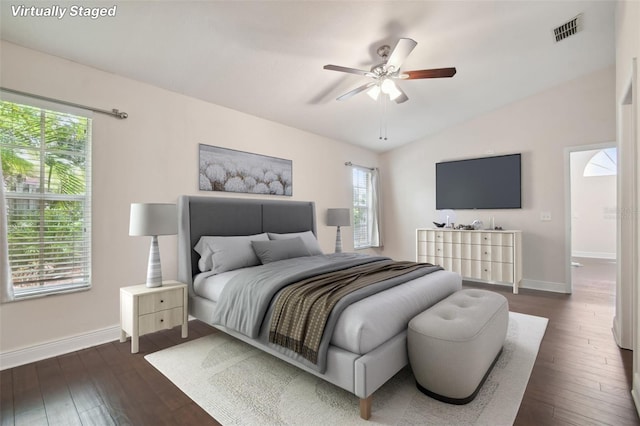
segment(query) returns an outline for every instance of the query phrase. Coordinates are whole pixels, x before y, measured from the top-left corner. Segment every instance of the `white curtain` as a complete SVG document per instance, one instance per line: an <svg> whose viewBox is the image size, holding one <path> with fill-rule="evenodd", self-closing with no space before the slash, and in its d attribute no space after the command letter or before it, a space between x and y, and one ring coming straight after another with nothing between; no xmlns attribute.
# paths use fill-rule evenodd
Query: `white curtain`
<svg viewBox="0 0 640 426"><path fill-rule="evenodd" d="M12 278L8 256L7 216L5 194L3 173L2 170L2 163L0 160L0 303L8 302L14 300L14 294Z"/></svg>
<svg viewBox="0 0 640 426"><path fill-rule="evenodd" d="M381 227L382 220L381 213L381 202L379 170L375 167L371 172L371 220L369 224L370 228L369 232L371 245L373 247L382 247L383 243Z"/></svg>

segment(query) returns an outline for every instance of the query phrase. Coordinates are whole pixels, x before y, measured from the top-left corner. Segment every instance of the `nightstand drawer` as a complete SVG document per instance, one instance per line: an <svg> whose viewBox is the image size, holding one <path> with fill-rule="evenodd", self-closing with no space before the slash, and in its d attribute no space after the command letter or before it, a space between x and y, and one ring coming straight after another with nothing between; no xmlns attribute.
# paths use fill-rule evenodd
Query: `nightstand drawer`
<svg viewBox="0 0 640 426"><path fill-rule="evenodd" d="M178 307L182 307L184 298L182 288L176 288L175 290L165 291L138 296L138 311L139 315L143 315L165 310L172 309Z"/></svg>
<svg viewBox="0 0 640 426"><path fill-rule="evenodd" d="M164 329L169 329L175 326L183 324L183 308L181 307L175 308L145 315L140 315L139 320L138 331L140 335Z"/></svg>

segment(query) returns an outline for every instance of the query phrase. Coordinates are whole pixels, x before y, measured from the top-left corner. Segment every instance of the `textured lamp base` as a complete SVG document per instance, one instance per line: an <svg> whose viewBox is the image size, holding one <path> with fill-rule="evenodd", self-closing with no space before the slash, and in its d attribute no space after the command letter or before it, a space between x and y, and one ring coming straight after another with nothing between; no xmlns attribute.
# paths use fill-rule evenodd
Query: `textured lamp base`
<svg viewBox="0 0 640 426"><path fill-rule="evenodd" d="M148 268L147 273L146 286L151 288L156 287L162 287L162 278L160 256L158 241L157 235L152 237L148 261Z"/></svg>
<svg viewBox="0 0 640 426"><path fill-rule="evenodd" d="M340 226L337 226L337 230L335 248L335 253L341 253L342 251L342 244L341 235Z"/></svg>

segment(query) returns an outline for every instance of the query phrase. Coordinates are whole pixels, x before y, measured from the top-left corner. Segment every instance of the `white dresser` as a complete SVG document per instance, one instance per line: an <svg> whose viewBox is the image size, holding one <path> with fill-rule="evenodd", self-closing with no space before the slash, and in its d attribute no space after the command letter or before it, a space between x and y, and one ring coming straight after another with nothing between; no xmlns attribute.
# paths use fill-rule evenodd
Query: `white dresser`
<svg viewBox="0 0 640 426"><path fill-rule="evenodd" d="M490 283L512 284L514 293L518 294L518 287L522 278L521 231L463 230L439 229L416 229L416 261L421 262L426 262L439 265L447 270L459 273L463 279Z"/></svg>

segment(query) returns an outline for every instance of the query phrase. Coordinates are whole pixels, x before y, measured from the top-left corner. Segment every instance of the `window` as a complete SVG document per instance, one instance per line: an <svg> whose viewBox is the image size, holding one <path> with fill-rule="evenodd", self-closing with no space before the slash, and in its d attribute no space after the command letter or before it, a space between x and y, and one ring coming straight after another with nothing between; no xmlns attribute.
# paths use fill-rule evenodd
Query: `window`
<svg viewBox="0 0 640 426"><path fill-rule="evenodd" d="M600 176L613 176L617 175L617 148L608 148L597 151L586 165L584 169L583 176L587 177Z"/></svg>
<svg viewBox="0 0 640 426"><path fill-rule="evenodd" d="M91 220L90 172L91 152L91 118L84 116L6 101L0 101L0 148L7 215L8 256L16 298L83 289L90 286L91 270Z"/></svg>
<svg viewBox="0 0 640 426"><path fill-rule="evenodd" d="M374 247L380 247L378 203L377 175L377 169L371 169L354 166L352 170L353 200L353 219L354 249L360 249Z"/></svg>

